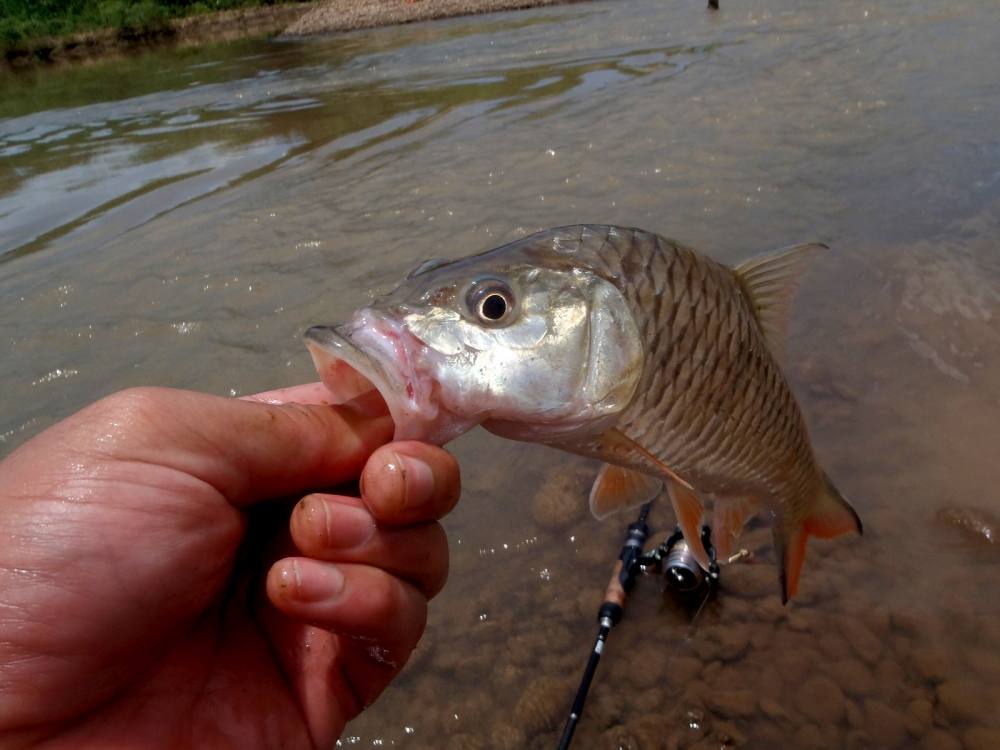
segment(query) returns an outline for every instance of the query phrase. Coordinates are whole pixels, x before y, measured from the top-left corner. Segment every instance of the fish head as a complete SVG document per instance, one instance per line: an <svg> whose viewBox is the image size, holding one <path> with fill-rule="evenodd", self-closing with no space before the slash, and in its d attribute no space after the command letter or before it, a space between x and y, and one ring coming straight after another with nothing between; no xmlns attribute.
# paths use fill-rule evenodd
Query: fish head
<svg viewBox="0 0 1000 750"><path fill-rule="evenodd" d="M515 439L545 442L602 432L633 400L642 371L643 353L638 328L622 292L611 281L560 253L547 254L521 242L455 262L433 261L418 266L392 293L357 311L347 324L311 327L304 336L321 378L338 403L375 388L383 395L396 425L395 439L416 439L442 444L480 424L493 432Z"/></svg>

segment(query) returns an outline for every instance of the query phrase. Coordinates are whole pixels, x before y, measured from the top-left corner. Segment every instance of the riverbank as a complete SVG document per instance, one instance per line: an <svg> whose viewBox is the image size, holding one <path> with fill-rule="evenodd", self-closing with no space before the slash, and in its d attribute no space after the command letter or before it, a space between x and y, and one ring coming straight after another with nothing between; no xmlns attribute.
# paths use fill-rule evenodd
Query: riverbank
<svg viewBox="0 0 1000 750"><path fill-rule="evenodd" d="M304 15L318 8L322 2L292 2L269 5L248 7L171 19L142 28L103 28L62 35L31 38L18 42L6 42L0 64L10 70L17 70L39 65L78 63L120 56L151 47L169 45L189 45L228 40L244 37L272 35L280 33Z"/></svg>
<svg viewBox="0 0 1000 750"><path fill-rule="evenodd" d="M200 44L253 36L281 35L293 37L352 30L467 15L573 3L582 0L324 0L313 2L293 2L249 7L170 19L141 28L105 28L55 36L36 37L18 42L5 42L0 59L0 70L18 70L40 65L81 63L125 55L156 46Z"/></svg>
<svg viewBox="0 0 1000 750"><path fill-rule="evenodd" d="M304 14L284 31L286 36L301 36L351 30L466 15L522 9L533 7L568 4L582 0L409 0L326 0Z"/></svg>

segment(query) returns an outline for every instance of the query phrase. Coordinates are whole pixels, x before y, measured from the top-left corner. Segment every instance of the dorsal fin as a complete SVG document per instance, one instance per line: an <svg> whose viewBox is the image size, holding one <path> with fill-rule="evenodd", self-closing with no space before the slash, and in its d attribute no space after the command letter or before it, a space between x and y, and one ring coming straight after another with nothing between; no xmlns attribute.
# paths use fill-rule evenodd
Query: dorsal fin
<svg viewBox="0 0 1000 750"><path fill-rule="evenodd" d="M783 354L787 325L787 317L791 299L799 285L802 275L816 251L828 249L826 245L818 243L808 243L786 247L746 261L736 266L733 270L752 309L772 351L779 356Z"/></svg>

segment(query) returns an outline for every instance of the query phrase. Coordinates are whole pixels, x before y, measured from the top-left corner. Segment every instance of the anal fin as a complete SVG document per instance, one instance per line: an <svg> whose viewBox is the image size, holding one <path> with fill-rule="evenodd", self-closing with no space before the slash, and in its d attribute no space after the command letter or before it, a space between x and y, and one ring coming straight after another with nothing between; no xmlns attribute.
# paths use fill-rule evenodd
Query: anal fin
<svg viewBox="0 0 1000 750"><path fill-rule="evenodd" d="M712 528L713 534L712 539L718 558L723 561L731 556L733 547L738 540L745 525L756 512L756 506L754 502L746 498L734 499L716 499L713 514Z"/></svg>
<svg viewBox="0 0 1000 750"><path fill-rule="evenodd" d="M662 483L660 479L633 470L610 464L605 464L595 480L590 493L590 510L596 518L601 519L617 511L637 506L655 497L662 490Z"/></svg>

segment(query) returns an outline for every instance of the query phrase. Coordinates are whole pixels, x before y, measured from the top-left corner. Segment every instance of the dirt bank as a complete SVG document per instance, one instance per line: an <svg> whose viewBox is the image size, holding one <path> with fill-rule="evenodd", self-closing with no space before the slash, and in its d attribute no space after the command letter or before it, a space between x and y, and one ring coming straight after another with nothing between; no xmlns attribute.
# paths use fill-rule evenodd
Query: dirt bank
<svg viewBox="0 0 1000 750"><path fill-rule="evenodd" d="M583 0L327 0L323 2L297 3L255 7L188 17L167 22L160 28L140 33L132 33L109 29L35 40L21 48L8 49L0 59L0 71L22 69L39 64L58 64L86 62L120 56L155 46L200 44L251 36L282 34L287 37L311 35L465 15L571 3Z"/></svg>
<svg viewBox="0 0 1000 750"><path fill-rule="evenodd" d="M304 15L316 10L323 4L319 2L310 2L253 7L187 17L166 22L162 27L140 33L131 33L115 29L105 29L59 37L36 39L20 48L8 49L0 60L0 68L21 69L37 64L55 64L83 62L119 56L154 46L169 45L188 45L279 33Z"/></svg>
<svg viewBox="0 0 1000 750"><path fill-rule="evenodd" d="M289 36L308 35L435 19L454 16L510 10L541 6L567 4L581 0L327 0L304 14L286 29L285 34Z"/></svg>

